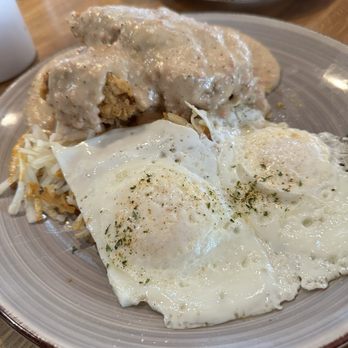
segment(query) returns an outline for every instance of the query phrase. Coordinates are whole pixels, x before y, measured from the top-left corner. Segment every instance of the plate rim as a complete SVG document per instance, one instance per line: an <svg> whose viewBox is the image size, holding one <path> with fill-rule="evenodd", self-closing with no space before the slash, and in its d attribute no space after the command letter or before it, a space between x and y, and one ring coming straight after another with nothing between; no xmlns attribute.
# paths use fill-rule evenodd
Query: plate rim
<svg viewBox="0 0 348 348"><path fill-rule="evenodd" d="M224 19L229 22L235 18L239 20L243 19L250 24L256 22L267 25L271 25L274 27L280 27L314 39L322 43L327 44L338 49L348 55L348 45L328 36L297 24L290 23L283 20L270 17L251 14L228 13L207 11L203 12L184 12L180 14L189 16L199 21L204 21L204 22ZM12 328L29 340L40 347L47 348L53 348L57 346L55 343L41 337L40 334L31 329L29 325L23 323L12 313L10 313L0 302L0 317ZM42 61L32 66L25 72L15 79L5 90L0 97L0 113L2 110L2 106L3 102L21 82L34 72L36 72L51 59L67 50L78 46L76 45L71 45L52 54L47 57ZM325 344L322 348L337 348L348 342L348 331L332 341ZM0 120L5 116L2 114Z"/></svg>
<svg viewBox="0 0 348 348"><path fill-rule="evenodd" d="M19 320L15 315L6 310L4 306L0 304L0 316L7 325L8 325L17 332L30 341L40 347L45 348L54 348L55 346L53 343L49 342L41 337L34 330L30 329L28 325L26 325Z"/></svg>
<svg viewBox="0 0 348 348"><path fill-rule="evenodd" d="M181 14L194 17L194 19L199 20L199 18L208 15L210 20L216 18L216 19L225 17L234 18L245 19L246 22L250 22L255 23L255 20L260 21L257 23L268 24L273 24L273 26L281 25L283 29L286 28L300 34L304 34L308 36L335 47L348 53L348 44L345 44L333 38L321 33L311 29L298 24L291 23L284 20L268 16L253 14L234 13L214 12L209 11L205 12L194 12L184 12Z"/></svg>

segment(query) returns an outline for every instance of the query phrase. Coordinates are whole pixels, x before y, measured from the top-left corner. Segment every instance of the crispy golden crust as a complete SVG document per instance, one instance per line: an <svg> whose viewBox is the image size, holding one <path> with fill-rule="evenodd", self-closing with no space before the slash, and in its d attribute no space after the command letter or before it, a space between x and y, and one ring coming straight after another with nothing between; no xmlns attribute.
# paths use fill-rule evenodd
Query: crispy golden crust
<svg viewBox="0 0 348 348"><path fill-rule="evenodd" d="M102 122L113 124L118 120L121 121L127 121L137 112L136 102L132 93L130 86L128 82L120 79L113 74L108 72L105 85L103 89L103 93L105 97L103 101L99 104L100 116Z"/></svg>
<svg viewBox="0 0 348 348"><path fill-rule="evenodd" d="M57 209L61 213L67 213L71 214L76 213L76 207L69 204L66 199L67 195L66 193L60 194L56 193L53 186L49 185L45 187L40 187L38 183L30 182L27 187L26 197L29 199L33 199L35 203L42 203L39 201L43 201L53 208Z"/></svg>
<svg viewBox="0 0 348 348"><path fill-rule="evenodd" d="M42 78L40 82L40 88L39 92L40 96L43 100L47 100L46 99L48 92L48 72L47 72L42 75Z"/></svg>
<svg viewBox="0 0 348 348"><path fill-rule="evenodd" d="M17 181L18 170L19 158L19 149L23 146L24 142L24 135L22 135L18 140L14 147L13 148L11 154L11 158L9 166L9 181L11 184Z"/></svg>

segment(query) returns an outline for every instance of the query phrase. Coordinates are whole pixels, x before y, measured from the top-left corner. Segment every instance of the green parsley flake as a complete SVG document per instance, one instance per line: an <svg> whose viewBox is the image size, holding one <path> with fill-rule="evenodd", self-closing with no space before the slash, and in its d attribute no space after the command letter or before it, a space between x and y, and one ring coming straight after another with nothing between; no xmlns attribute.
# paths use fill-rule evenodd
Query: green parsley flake
<svg viewBox="0 0 348 348"><path fill-rule="evenodd" d="M137 220L139 218L139 214L137 210L136 212L135 208L132 212L132 216L134 220Z"/></svg>

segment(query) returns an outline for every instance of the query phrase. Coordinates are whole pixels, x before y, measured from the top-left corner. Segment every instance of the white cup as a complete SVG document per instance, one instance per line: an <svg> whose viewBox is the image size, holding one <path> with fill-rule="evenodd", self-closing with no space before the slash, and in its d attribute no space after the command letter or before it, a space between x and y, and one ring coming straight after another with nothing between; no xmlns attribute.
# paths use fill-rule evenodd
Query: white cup
<svg viewBox="0 0 348 348"><path fill-rule="evenodd" d="M0 0L0 82L5 81L17 75L27 68L33 61L35 59L36 53L34 45L25 23L15 0Z"/></svg>

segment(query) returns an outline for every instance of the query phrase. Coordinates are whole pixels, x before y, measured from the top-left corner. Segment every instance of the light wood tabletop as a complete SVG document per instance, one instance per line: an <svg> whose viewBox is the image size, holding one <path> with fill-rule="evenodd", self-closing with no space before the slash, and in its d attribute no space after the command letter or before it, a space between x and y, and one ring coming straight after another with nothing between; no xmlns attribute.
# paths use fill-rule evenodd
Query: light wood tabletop
<svg viewBox="0 0 348 348"><path fill-rule="evenodd" d="M66 1L56 0L19 0L17 1L33 39L37 52L37 58L33 65L62 49L74 44L74 40L65 21L69 13L74 10L81 11L92 5L115 4L124 4L145 7L151 7L166 6L179 12L212 11L218 11L245 12L263 15L276 18L303 26L333 38L348 45L348 0L311 0L301 1L297 0L267 1L257 1L260 3L265 2L269 5L250 6L203 1L145 0L131 0L127 1L115 0L70 0ZM33 347L33 345L0 320L0 347L10 348L15 347ZM0 84L0 95L14 81L14 80ZM233 4L241 1L234 0Z"/></svg>

